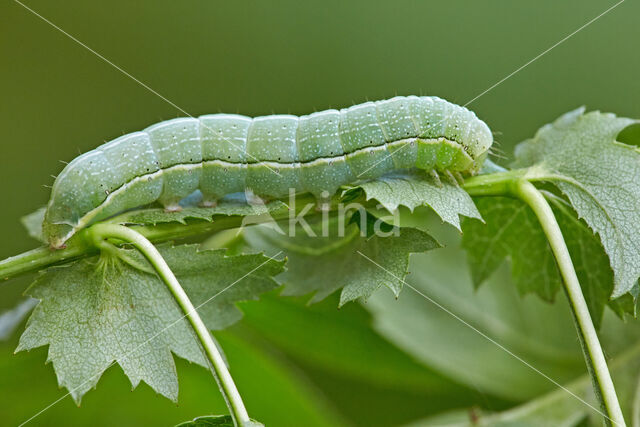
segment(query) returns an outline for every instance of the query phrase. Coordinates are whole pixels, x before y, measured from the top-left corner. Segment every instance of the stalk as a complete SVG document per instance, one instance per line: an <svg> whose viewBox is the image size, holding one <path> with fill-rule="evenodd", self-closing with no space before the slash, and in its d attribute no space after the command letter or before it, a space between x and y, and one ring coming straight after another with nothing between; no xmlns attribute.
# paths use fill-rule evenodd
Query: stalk
<svg viewBox="0 0 640 427"><path fill-rule="evenodd" d="M250 420L240 395L220 353L217 348L206 326L198 314L195 308L164 259L152 243L141 234L130 228L115 224L96 224L88 229L89 236L97 247L105 246L105 239L115 239L131 244L143 254L167 286L176 301L185 314L201 344L205 354L211 365L213 375L226 402L236 426L242 426L249 425Z"/></svg>
<svg viewBox="0 0 640 427"><path fill-rule="evenodd" d="M99 253L91 239L89 229L84 229L79 232L68 241L65 248L56 250L45 247L40 247L0 261L0 280L6 280L43 269L50 266ZM229 216L220 214L213 216L212 221L198 220L188 220L184 223L175 222L158 224L153 226L133 225L127 227L136 231L147 239L155 243L210 234L220 231L240 227L244 217L236 215ZM277 221L289 218L292 214L287 207L269 212L270 217L265 217L264 221L273 220ZM307 203L315 203L315 199L310 196L301 196L295 199L295 214L303 211ZM312 209L307 212L305 216L316 215L316 211ZM107 223L117 223L120 219L117 217L107 221ZM258 217L256 221L262 220Z"/></svg>
<svg viewBox="0 0 640 427"><path fill-rule="evenodd" d="M513 184L513 193L526 203L533 211L537 217L547 238L557 262L563 281L565 291L571 306L586 362L592 378L596 392L599 398L604 411L608 418L604 420L608 425L612 423L619 426L626 426L625 422L603 351L601 346L586 303L567 247L556 219L548 203L542 194L535 186L525 179L521 179Z"/></svg>
<svg viewBox="0 0 640 427"><path fill-rule="evenodd" d="M525 169L516 169L510 171L474 176L465 180L463 187L471 196L513 196L512 191L513 183L525 175L526 171Z"/></svg>

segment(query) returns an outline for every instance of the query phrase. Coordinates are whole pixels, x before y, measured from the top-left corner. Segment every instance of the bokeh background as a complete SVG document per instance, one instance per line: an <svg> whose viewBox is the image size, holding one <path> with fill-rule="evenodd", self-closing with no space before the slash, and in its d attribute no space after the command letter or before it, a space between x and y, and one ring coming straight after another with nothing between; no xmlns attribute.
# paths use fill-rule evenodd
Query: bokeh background
<svg viewBox="0 0 640 427"><path fill-rule="evenodd" d="M12 0L0 2L0 259L36 246L19 225L19 218L46 203L53 176L73 157L121 134L143 128L155 122L183 115L176 105L193 115L229 111L250 115L281 113L297 114L406 94L437 95L470 107L494 130L504 164L508 163L514 145L562 113L581 105L630 117L640 117L640 57L638 53L640 4L631 0L625 2L479 98L484 91L610 7L615 1L374 1L121 1L63 1L27 0L23 3L172 102L164 101ZM456 404L498 409L514 403L458 383L415 360L372 329L370 311L355 303L337 311L335 298L306 309L303 301L271 296L263 302L243 304L246 320L218 335L253 416L271 426L320 425L386 426L402 424ZM155 394L144 384L133 392L119 368L110 369L95 391L89 393L78 410L68 397L33 421L33 425L167 425L202 414L226 412L211 377L201 368L177 361L182 390L178 406ZM50 366L45 366L46 348L13 356L17 337L0 344L0 425L16 425L63 395ZM0 310L14 305L29 280L23 279L0 285Z"/></svg>

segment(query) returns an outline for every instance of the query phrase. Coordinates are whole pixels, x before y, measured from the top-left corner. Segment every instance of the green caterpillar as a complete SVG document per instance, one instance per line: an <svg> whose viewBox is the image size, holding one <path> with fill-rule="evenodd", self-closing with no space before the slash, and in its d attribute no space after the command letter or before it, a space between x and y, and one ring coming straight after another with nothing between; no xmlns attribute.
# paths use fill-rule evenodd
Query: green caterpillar
<svg viewBox="0 0 640 427"><path fill-rule="evenodd" d="M261 198L284 198L292 188L298 193L309 192L319 198L336 192L341 185L379 177L391 171L415 168L445 172L475 173L486 156L493 140L491 131L473 112L439 98L409 96L362 104L339 110L328 110L304 116L276 115L253 118L238 115L218 114L164 121L141 131L122 136L78 157L68 164L55 180L43 223L43 233L52 247L59 248L75 233L93 223L129 209L159 201L168 210L179 210L179 201L199 189L205 206L212 206L223 196L248 189Z"/></svg>

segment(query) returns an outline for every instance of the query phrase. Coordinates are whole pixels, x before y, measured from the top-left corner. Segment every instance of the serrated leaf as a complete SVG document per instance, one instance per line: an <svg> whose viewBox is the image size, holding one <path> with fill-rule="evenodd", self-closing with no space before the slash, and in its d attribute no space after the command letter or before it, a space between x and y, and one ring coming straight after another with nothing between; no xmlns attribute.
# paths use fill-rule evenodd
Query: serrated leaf
<svg viewBox="0 0 640 427"><path fill-rule="evenodd" d="M245 236L250 246L272 252L282 251L288 259L287 270L277 278L286 284L283 295L303 295L314 292L312 302L320 301L338 289L342 289L340 305L359 298L367 298L382 286L388 287L397 297L402 288L402 281L407 273L410 254L426 251L440 247L436 240L425 232L412 228L397 228L399 234L386 237L375 235L368 237L354 223L346 226L343 237L339 236L340 221L335 218L331 218L324 238L320 232L314 237L308 235L299 229L295 236L289 237L269 227L259 226L246 230ZM312 225L321 229L321 222Z"/></svg>
<svg viewBox="0 0 640 427"><path fill-rule="evenodd" d="M20 340L17 352L49 344L48 360L52 362L60 385L66 387L76 402L91 388L95 386L103 372L116 361L120 365L135 388L143 380L159 393L175 401L178 394L178 384L172 353L190 361L206 366L206 362L188 323L163 282L154 274L138 269L137 265L145 262L137 251L118 248L118 257L108 254L86 259L61 267L50 268L39 276L26 293L41 301L35 309ZM257 254L228 257L221 251L199 251L195 245L165 246L158 248L196 307L207 302L197 310L209 328L220 329L238 320L242 316L233 303L241 300L254 299L261 293L279 286L270 277L282 271L283 263Z"/></svg>
<svg viewBox="0 0 640 427"><path fill-rule="evenodd" d="M637 284L640 271L640 152L637 147L624 144L616 141L617 136L623 129L637 121L598 112L584 113L583 107L562 116L553 123L542 127L533 138L518 145L516 149L516 167L530 167L526 175L527 179L551 182L567 197L578 214L599 236L609 258L614 274L614 297L627 293Z"/></svg>
<svg viewBox="0 0 640 427"><path fill-rule="evenodd" d="M251 329L274 344L291 358L301 361L317 370L363 382L375 389L410 389L413 393L444 394L471 401L468 390L417 363L410 357L374 332L370 325L370 315L358 304L349 304L338 310L334 309L338 299L332 295L320 303L310 306L305 303L306 298L295 298L270 295L255 303L242 303L245 313L242 325Z"/></svg>
<svg viewBox="0 0 640 427"><path fill-rule="evenodd" d="M512 264L512 276L521 293L535 292L544 299L552 301L561 285L554 258L550 250L545 236L533 212L521 201L509 198L495 197L477 199L476 204L485 219L486 225L475 221L464 221L462 246L467 252L474 285L477 287L489 278L508 256Z"/></svg>
<svg viewBox="0 0 640 427"><path fill-rule="evenodd" d="M636 123L627 127L621 131L618 135L617 140L625 144L640 147L640 123Z"/></svg>
<svg viewBox="0 0 640 427"><path fill-rule="evenodd" d="M273 200L266 203L259 203L249 204L244 197L234 194L223 199L214 207L199 207L201 195L198 191L181 201L182 210L169 212L159 207L146 207L128 211L104 221L126 225L156 225L166 223L175 223L186 224L188 220L200 220L212 222L218 216L241 216L246 218L243 223L250 224L263 222L277 212L288 211L288 206L280 200ZM37 210L21 218L21 222L30 236L43 243L47 243L42 233L42 224L47 207L42 207Z"/></svg>
<svg viewBox="0 0 640 427"><path fill-rule="evenodd" d="M480 198L475 201L487 224L482 224L477 221L470 220L463 223L463 246L467 252L473 280L476 287L485 282L508 257L511 262L512 277L521 294L534 293L551 302L562 285L562 279L544 233L536 217L529 207L517 199L498 197ZM596 327L600 324L604 307L608 303L613 287L613 274L607 256L598 239L562 200L547 194L569 250L593 320ZM609 302L613 309L620 315L625 311L634 313L634 304L622 299Z"/></svg>
<svg viewBox="0 0 640 427"><path fill-rule="evenodd" d="M235 427L232 417L228 415L220 416L210 415L212 416L204 416L198 417L190 421L178 424L176 427ZM252 420L248 423L243 424L243 427L260 427L264 425L260 423Z"/></svg>
<svg viewBox="0 0 640 427"><path fill-rule="evenodd" d="M432 223L430 229L446 246L442 249L413 257L407 282L414 288L405 290L396 301L384 292L376 293L364 306L374 314L374 328L384 337L425 365L460 383L477 390L512 401L524 401L555 388L552 383L495 344L497 342L558 382L563 383L584 373L584 362L575 334L570 312L565 303L547 304L537 298L522 298L509 279L508 269L502 268L480 289L475 290L471 280L465 253L459 246L460 235L452 228Z"/></svg>
<svg viewBox="0 0 640 427"><path fill-rule="evenodd" d="M213 207L200 207L187 204L182 210L175 212L168 212L161 208L149 208L136 210L124 213L108 221L121 224L154 225L162 223L176 222L184 224L190 219L212 221L215 216L255 216L268 215L278 211L286 210L288 206L283 202L278 200L274 200L264 204L248 204L244 199L231 198L221 200L217 206Z"/></svg>
<svg viewBox="0 0 640 427"><path fill-rule="evenodd" d="M198 308L198 312L207 326L212 330L224 329L241 319L242 314L234 304L239 301L257 300L259 295L280 286L272 277L281 273L284 269L285 262L269 258L262 254L247 254L227 256L224 250L198 250L198 245L183 245L175 246L163 245L158 248L196 307L208 301ZM143 257L136 251L131 251L136 257ZM214 295L214 299L208 300Z"/></svg>
<svg viewBox="0 0 640 427"><path fill-rule="evenodd" d="M411 210L420 206L427 206L433 209L442 220L460 229L460 216L482 219L471 198L458 184L445 177L439 180L432 176L425 173L416 172L405 174L397 174L386 176L360 184L356 187L347 190L344 196L348 199L355 197L359 192L363 192L367 200L375 199L386 209L391 212L397 210L399 206L406 206Z"/></svg>

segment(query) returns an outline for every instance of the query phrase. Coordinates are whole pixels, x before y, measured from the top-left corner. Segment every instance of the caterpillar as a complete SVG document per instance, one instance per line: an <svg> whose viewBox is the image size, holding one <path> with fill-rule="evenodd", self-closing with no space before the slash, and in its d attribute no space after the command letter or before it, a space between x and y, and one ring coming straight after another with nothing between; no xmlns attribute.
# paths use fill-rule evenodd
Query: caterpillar
<svg viewBox="0 0 640 427"><path fill-rule="evenodd" d="M197 118L179 118L158 123L140 131L124 135L72 160L55 179L43 224L43 233L52 248L63 248L66 241L78 231L96 222L132 208L158 202L168 210L178 210L180 200L200 189L204 206L215 206L216 201L226 195L250 189L256 196L267 198L284 198L292 188L299 193L310 193L319 198L336 192L341 185L379 177L391 171L416 168L429 171L474 174L486 157L493 140L491 131L472 111L437 97L408 96L366 103L339 110L328 110L304 116L275 115L252 118L231 114L204 115Z"/></svg>

